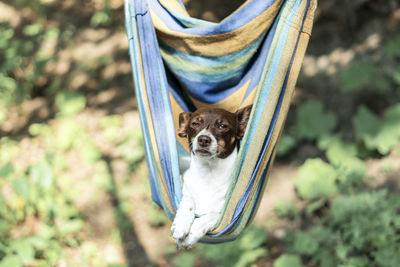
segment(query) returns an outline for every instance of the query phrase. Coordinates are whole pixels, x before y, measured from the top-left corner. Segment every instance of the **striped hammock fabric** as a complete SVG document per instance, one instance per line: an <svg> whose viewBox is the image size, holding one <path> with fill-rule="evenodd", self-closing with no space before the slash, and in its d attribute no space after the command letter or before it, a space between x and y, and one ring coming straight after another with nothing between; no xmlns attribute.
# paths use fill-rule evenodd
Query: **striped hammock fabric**
<svg viewBox="0 0 400 267"><path fill-rule="evenodd" d="M311 32L316 0L247 0L232 14L219 23L215 23L190 17L181 0L125 0L126 25L136 94L141 121L153 200L162 207L168 216L172 219L181 199L180 159L187 157L189 152L187 141L177 135L178 117L181 112L194 110L203 106L223 108L232 112L253 103L253 108L245 135L242 139L238 159L226 201L223 214L216 229L200 241L216 243L234 240L249 223L255 214L266 184L269 171L272 166L277 145L289 107L291 98Z"/></svg>

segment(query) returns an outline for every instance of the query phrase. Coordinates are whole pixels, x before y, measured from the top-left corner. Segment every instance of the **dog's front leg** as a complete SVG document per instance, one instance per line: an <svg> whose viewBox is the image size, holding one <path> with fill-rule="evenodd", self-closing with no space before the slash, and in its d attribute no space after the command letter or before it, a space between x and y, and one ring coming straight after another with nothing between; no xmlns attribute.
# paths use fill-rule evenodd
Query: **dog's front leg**
<svg viewBox="0 0 400 267"><path fill-rule="evenodd" d="M203 215L198 218L195 219L190 230L190 232L183 242L181 243L181 247L186 248L188 249L193 247L195 243L197 243L201 238L205 236L206 233L212 231L216 226L219 220L221 213L217 212L211 212L213 213L208 213Z"/></svg>
<svg viewBox="0 0 400 267"><path fill-rule="evenodd" d="M176 241L179 248L181 242L186 238L187 234L188 235L194 219L195 203L190 195L183 195L183 196L171 227L171 234Z"/></svg>

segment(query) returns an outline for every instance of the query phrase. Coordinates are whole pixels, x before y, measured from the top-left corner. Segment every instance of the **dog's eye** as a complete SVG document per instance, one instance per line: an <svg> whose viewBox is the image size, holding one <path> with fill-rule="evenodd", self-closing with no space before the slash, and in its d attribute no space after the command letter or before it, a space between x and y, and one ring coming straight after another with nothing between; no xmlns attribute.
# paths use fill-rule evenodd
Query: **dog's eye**
<svg viewBox="0 0 400 267"><path fill-rule="evenodd" d="M193 123L192 121L192 126L195 127L199 126L201 124L198 122L194 121Z"/></svg>
<svg viewBox="0 0 400 267"><path fill-rule="evenodd" d="M227 128L227 126L223 124L219 124L218 127L219 129L223 129Z"/></svg>

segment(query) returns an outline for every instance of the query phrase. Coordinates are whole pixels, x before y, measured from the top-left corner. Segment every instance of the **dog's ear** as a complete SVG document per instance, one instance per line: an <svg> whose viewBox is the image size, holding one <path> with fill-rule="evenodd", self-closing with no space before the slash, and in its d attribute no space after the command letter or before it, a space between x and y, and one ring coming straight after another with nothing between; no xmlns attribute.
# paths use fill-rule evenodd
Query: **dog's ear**
<svg viewBox="0 0 400 267"><path fill-rule="evenodd" d="M236 112L236 116L238 124L237 127L237 138L239 139L243 137L245 132L250 115L252 107L252 105L249 105L240 109Z"/></svg>
<svg viewBox="0 0 400 267"><path fill-rule="evenodd" d="M179 123L178 136L183 137L181 138L187 137L187 130L189 123L190 117L191 119L192 112L184 112L179 115Z"/></svg>

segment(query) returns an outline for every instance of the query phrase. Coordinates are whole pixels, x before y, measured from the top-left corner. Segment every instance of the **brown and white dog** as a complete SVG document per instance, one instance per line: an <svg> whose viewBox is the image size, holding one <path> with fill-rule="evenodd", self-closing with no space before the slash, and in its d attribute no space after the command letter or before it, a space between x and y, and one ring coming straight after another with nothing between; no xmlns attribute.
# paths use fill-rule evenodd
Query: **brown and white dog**
<svg viewBox="0 0 400 267"><path fill-rule="evenodd" d="M190 167L184 172L183 181L182 198L171 228L171 234L175 240L178 248L190 248L208 232L213 230L218 223L225 201L226 194L230 185L230 181L239 149L239 142L245 132L252 106L247 106L234 113L229 112L225 110L216 108L201 108L192 113L188 112L181 113L179 117L179 125L178 136L188 138L191 151Z"/></svg>

